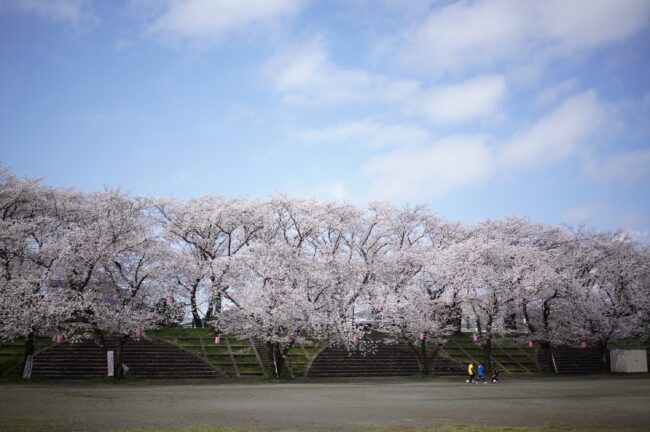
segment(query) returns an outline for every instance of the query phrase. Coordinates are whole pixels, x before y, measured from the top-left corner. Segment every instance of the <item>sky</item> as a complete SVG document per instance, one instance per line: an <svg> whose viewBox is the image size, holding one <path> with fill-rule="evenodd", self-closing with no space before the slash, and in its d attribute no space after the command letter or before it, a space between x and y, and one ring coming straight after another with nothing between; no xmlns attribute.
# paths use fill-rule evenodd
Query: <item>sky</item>
<svg viewBox="0 0 650 432"><path fill-rule="evenodd" d="M625 229L647 243L650 233L650 0L443 1L351 0L310 1L306 0L0 0L0 163L19 175L44 177L44 183L90 191L116 186L135 195L172 196L182 199L208 194L260 197L276 194L343 200L359 205L379 200L401 205L425 204L439 216L470 223L517 214L545 223L585 224L598 229Z"/></svg>

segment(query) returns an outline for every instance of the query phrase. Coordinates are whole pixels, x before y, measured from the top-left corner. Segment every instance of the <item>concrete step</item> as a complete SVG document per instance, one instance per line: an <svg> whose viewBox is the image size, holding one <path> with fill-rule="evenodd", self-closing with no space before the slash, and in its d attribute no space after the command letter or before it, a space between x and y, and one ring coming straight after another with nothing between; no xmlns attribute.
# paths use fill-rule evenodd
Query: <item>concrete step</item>
<svg viewBox="0 0 650 432"><path fill-rule="evenodd" d="M213 369L200 358L173 345L158 341L139 340L127 342L124 349L122 360L129 368L129 377L139 377L169 379L184 379L215 378L219 377L219 373ZM33 377L56 379L92 379L106 376L107 366L105 352L92 341L86 341L76 344L63 344L52 348L34 357ZM108 345L109 349L115 349L116 345L109 338Z"/></svg>

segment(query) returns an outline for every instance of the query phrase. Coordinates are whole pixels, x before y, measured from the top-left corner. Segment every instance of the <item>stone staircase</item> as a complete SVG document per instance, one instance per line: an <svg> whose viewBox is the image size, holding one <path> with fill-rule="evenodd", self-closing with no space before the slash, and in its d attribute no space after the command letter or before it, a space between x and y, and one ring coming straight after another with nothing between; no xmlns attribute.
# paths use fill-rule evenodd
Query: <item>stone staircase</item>
<svg viewBox="0 0 650 432"><path fill-rule="evenodd" d="M308 377L370 377L393 376L407 376L417 374L419 370L417 360L411 348L404 344L385 344L381 343L376 345L373 353L364 354L359 351L352 351L348 352L346 348L334 346L324 349L313 362L307 374Z"/></svg>
<svg viewBox="0 0 650 432"><path fill-rule="evenodd" d="M502 340L495 343L492 350L491 357L492 361L502 373L515 374L523 374L539 372L536 352L534 348L529 348L512 340ZM483 352L481 347L473 342L470 335L464 335L451 337L440 351L439 356L450 360L459 366L459 370L460 374L466 374L467 366L470 361L476 363L483 362Z"/></svg>
<svg viewBox="0 0 650 432"><path fill-rule="evenodd" d="M219 371L200 358L193 354L163 341L152 339L142 339L138 341L129 341L124 345L123 361L129 368L127 377L143 379L205 379L218 378L222 375ZM105 352L92 341L85 341L75 344L66 343L52 347L35 356L32 371L32 377L50 379L99 379L107 376L107 364ZM109 339L107 344L114 349L117 341Z"/></svg>
<svg viewBox="0 0 650 432"><path fill-rule="evenodd" d="M162 331L154 330L148 333L193 353L216 367L227 377L259 377L272 374L272 364L266 344L262 341L243 335L230 334L221 336L217 345L214 332L209 329L191 329L191 333L182 329L166 329ZM323 342L306 338L298 337L287 356L287 371L291 377L304 377L307 369L312 360L319 353Z"/></svg>
<svg viewBox="0 0 650 432"><path fill-rule="evenodd" d="M437 376L462 376L466 375L466 368L461 364L450 359L444 357L438 354L432 361L431 369L431 373Z"/></svg>
<svg viewBox="0 0 650 432"><path fill-rule="evenodd" d="M599 350L594 348L577 348L562 346L557 346L552 348L553 355L558 374L585 374L607 372L603 367L601 361L601 354Z"/></svg>

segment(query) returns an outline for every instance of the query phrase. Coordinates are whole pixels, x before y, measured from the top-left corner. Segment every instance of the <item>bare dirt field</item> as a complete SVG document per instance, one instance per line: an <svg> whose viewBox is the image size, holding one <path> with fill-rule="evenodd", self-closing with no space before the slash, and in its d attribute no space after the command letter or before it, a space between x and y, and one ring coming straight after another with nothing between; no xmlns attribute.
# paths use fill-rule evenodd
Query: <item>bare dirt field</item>
<svg viewBox="0 0 650 432"><path fill-rule="evenodd" d="M0 430L97 431L143 428L175 429L204 425L231 426L247 430L362 431L380 427L408 430L412 428L458 425L521 426L587 430L596 429L608 430L622 428L637 430L650 430L650 380L646 375L642 378L590 376L574 378L528 378L508 379L497 385L469 385L458 379L424 381L402 380L388 380L312 383L228 384L32 384L28 385L10 384L0 386Z"/></svg>

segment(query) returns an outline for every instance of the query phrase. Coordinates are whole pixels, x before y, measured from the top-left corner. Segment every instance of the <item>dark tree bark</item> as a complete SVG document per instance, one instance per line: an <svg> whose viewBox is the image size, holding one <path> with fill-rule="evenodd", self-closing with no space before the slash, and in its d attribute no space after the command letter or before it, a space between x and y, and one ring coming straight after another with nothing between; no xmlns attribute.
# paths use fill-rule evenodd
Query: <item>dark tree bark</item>
<svg viewBox="0 0 650 432"><path fill-rule="evenodd" d="M550 342L546 341L540 341L538 350L537 355L538 361L540 366L543 371L555 372L555 368L553 364L552 355L552 347Z"/></svg>
<svg viewBox="0 0 650 432"><path fill-rule="evenodd" d="M416 343L414 343L408 340L409 345L415 353L417 359L420 372L425 375L430 375L430 364L431 362L427 353L427 349L426 338Z"/></svg>
<svg viewBox="0 0 650 432"><path fill-rule="evenodd" d="M293 338L290 342L283 346L281 342L268 342L266 343L270 361L272 366L272 376L275 378L287 377L286 362L287 355L294 343Z"/></svg>
<svg viewBox="0 0 650 432"><path fill-rule="evenodd" d="M200 316L198 309L196 297L196 293L192 292L190 301L191 303L191 311L193 319L193 325L195 328L199 328L203 327L203 322Z"/></svg>
<svg viewBox="0 0 650 432"><path fill-rule="evenodd" d="M120 380L124 378L123 357L124 346L129 336L122 336L118 338L114 361L114 376L116 380Z"/></svg>
<svg viewBox="0 0 650 432"><path fill-rule="evenodd" d="M597 343L597 348L599 352L600 356L601 368L605 371L609 372L611 369L610 358L608 346L608 341L602 340Z"/></svg>
<svg viewBox="0 0 650 432"><path fill-rule="evenodd" d="M33 357L34 353L34 332L30 332L27 337L25 342L24 355L21 372L24 371L26 363L27 363L28 356L32 355Z"/></svg>

